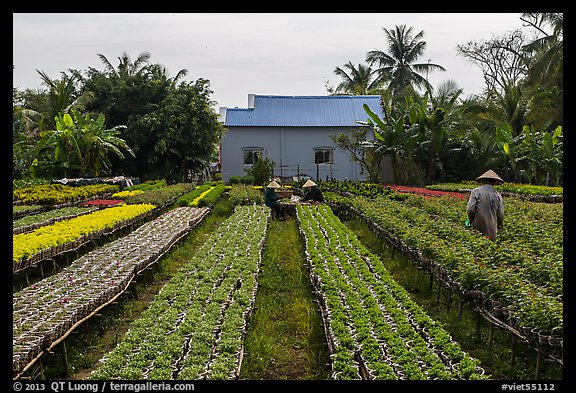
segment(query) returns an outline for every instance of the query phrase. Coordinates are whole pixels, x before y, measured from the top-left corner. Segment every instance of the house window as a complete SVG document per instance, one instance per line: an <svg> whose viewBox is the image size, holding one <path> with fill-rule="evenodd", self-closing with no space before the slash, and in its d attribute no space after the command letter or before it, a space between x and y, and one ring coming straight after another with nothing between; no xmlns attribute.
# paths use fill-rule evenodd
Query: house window
<svg viewBox="0 0 576 393"><path fill-rule="evenodd" d="M264 149L259 147L246 147L242 148L243 152L243 161L244 165L253 165L257 160L262 158Z"/></svg>
<svg viewBox="0 0 576 393"><path fill-rule="evenodd" d="M333 164L333 162L334 148L318 147L319 148L314 148L315 162L315 164Z"/></svg>

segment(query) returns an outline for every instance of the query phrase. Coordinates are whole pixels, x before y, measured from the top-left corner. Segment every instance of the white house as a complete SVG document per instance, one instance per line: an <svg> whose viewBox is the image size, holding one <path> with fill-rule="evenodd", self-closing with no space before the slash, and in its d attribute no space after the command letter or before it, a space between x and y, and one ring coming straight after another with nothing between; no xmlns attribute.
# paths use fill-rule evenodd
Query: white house
<svg viewBox="0 0 576 393"><path fill-rule="evenodd" d="M382 118L383 114L379 95L345 96L285 96L248 94L248 108L220 108L220 119L227 130L222 138L220 152L222 180L227 181L233 176L246 176L245 169L250 167L257 158L268 158L275 163L274 176L293 177L306 175L314 179L365 180L366 176L362 174L359 163L351 161L349 153L336 147L330 136L359 127L358 121L366 121L370 118L363 108L363 104L367 104L372 111Z"/></svg>

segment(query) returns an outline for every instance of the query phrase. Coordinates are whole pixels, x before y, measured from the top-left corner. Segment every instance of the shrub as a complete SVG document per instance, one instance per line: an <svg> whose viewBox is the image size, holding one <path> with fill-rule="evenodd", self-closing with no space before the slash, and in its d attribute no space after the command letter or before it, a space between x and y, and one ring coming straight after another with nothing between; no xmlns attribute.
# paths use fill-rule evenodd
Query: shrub
<svg viewBox="0 0 576 393"><path fill-rule="evenodd" d="M231 176L229 179L229 181L230 185L237 184L241 184L241 177L239 176Z"/></svg>

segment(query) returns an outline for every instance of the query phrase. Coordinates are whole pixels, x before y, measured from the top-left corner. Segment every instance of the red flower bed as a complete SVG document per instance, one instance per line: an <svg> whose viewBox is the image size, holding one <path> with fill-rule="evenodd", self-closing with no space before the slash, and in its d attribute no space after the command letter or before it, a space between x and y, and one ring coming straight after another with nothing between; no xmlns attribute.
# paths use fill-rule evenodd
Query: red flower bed
<svg viewBox="0 0 576 393"><path fill-rule="evenodd" d="M384 187L389 187L396 192L403 193L412 193L421 195L425 197L451 196L461 200L465 200L467 198L466 195L458 192L453 192L433 190L428 189L424 188L413 187L400 185L387 185Z"/></svg>
<svg viewBox="0 0 576 393"><path fill-rule="evenodd" d="M114 200L104 199L96 199L81 203L80 206L86 207L91 206L97 206L104 207L117 205L124 202L123 200L117 200L119 199Z"/></svg>

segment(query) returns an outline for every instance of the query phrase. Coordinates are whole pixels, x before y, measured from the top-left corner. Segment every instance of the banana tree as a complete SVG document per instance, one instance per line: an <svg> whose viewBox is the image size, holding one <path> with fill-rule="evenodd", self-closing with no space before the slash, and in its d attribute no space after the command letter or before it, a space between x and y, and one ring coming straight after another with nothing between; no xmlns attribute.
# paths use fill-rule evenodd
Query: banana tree
<svg viewBox="0 0 576 393"><path fill-rule="evenodd" d="M69 113L59 113L55 118L55 130L45 130L40 132L40 140L36 143L35 150L35 158L32 164L33 170L45 170L54 175L67 177L76 170L80 169L80 163L82 159L82 154L78 139L79 133L75 126L72 118Z"/></svg>
<svg viewBox="0 0 576 393"><path fill-rule="evenodd" d="M510 125L506 123L502 126L496 127L496 135L498 150L505 155L512 171L513 181L517 182L521 175L529 182L536 184L542 183L541 176L542 173L546 173L545 184L549 186L551 176L555 176L555 181L557 185L562 174L563 149L562 134L562 126L558 126L552 133L544 130L537 130L533 126L523 125L522 133L515 137L512 136L512 130Z"/></svg>
<svg viewBox="0 0 576 393"><path fill-rule="evenodd" d="M510 168L513 182L518 182L517 162L520 155L520 149L517 145L517 141L512 135L512 128L509 123L505 123L501 126L496 126L496 144L499 150L505 157Z"/></svg>
<svg viewBox="0 0 576 393"><path fill-rule="evenodd" d="M118 136L125 126L117 126L106 130L104 114L100 114L96 119L92 119L88 114L84 115L72 108L68 113L59 113L55 118L55 130L45 130L40 133L41 137L35 147L35 159L32 165L34 168L50 172L50 175L68 177L72 175L78 175L82 176L91 175L98 176L110 170L110 162L108 156L111 152L124 159L124 155L120 149L124 149L134 157L133 152L123 139Z"/></svg>
<svg viewBox="0 0 576 393"><path fill-rule="evenodd" d="M524 158L528 163L530 174L530 181L536 184L541 183L542 174L546 173L545 182L546 186L550 185L550 179L553 174L556 178L556 185L562 171L562 126L559 126L552 132L536 130L533 126L524 125L520 138L524 152Z"/></svg>
<svg viewBox="0 0 576 393"><path fill-rule="evenodd" d="M73 109L71 112L80 135L79 139L84 153L81 159L81 169L82 175L90 175L99 176L103 174L107 174L111 172L111 164L109 154L112 153L122 159L126 158L122 151L123 149L133 157L136 156L124 139L120 138L121 131L127 128L123 125L118 125L108 129L105 125L105 116L101 113L94 119L87 114L83 115Z"/></svg>
<svg viewBox="0 0 576 393"><path fill-rule="evenodd" d="M405 115L401 114L396 117L389 115L385 120L381 119L364 103L363 108L370 118L367 122L359 122L357 123L371 127L375 138L373 142L374 148L374 154L390 155L391 159L392 172L394 183L399 184L401 169L413 160L412 152L417 141L418 136L413 133L406 121Z"/></svg>
<svg viewBox="0 0 576 393"><path fill-rule="evenodd" d="M458 88L455 83L450 80L441 85L435 94L430 86L422 98L418 95L414 95L409 98L409 116L410 124L414 126L418 130L422 141L419 146L425 153L425 166L429 183L437 181L438 173L443 171L442 152L446 147L450 139L449 130L452 124L457 120L461 107L457 102L463 90Z"/></svg>

